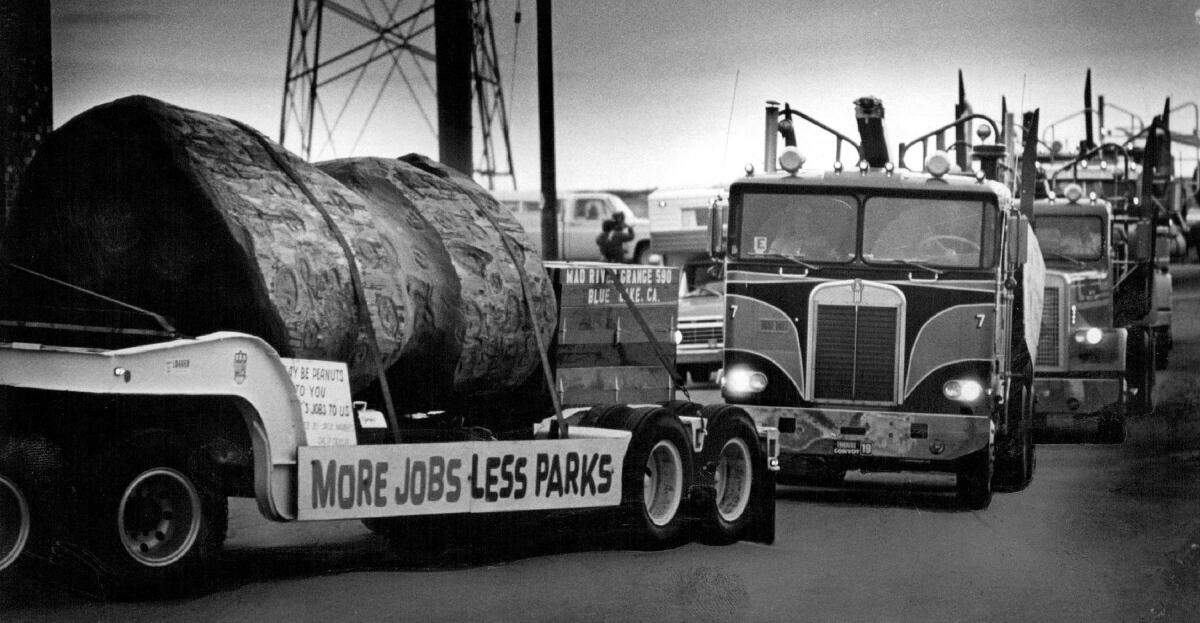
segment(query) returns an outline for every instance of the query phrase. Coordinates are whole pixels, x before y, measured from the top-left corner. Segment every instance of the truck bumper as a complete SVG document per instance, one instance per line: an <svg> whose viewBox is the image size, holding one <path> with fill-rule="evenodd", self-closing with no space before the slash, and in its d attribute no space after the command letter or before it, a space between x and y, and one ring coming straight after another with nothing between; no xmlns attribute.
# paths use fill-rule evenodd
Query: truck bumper
<svg viewBox="0 0 1200 623"><path fill-rule="evenodd" d="M985 416L780 407L743 406L759 426L776 427L779 431L781 475L802 475L814 459L825 464L833 463L843 469L857 469L947 471L953 469L954 461L988 446L993 437L991 420Z"/></svg>
<svg viewBox="0 0 1200 623"><path fill-rule="evenodd" d="M689 350L683 347L677 347L675 360L677 365L702 364L710 364L719 368L723 362L723 351L719 347L715 349Z"/></svg>
<svg viewBox="0 0 1200 623"><path fill-rule="evenodd" d="M1041 377L1034 380L1035 410L1035 426L1041 428L1073 424L1081 420L1093 419L1098 420L1107 414L1118 413L1124 403L1125 382L1123 378L1112 377L1100 378L1049 378Z"/></svg>

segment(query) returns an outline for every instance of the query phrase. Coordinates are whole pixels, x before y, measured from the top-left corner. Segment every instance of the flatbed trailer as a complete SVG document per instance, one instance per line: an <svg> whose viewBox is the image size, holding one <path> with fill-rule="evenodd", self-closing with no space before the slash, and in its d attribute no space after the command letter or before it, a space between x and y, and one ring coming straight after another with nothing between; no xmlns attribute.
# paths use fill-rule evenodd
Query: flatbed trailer
<svg viewBox="0 0 1200 623"><path fill-rule="evenodd" d="M356 519L393 540L421 539L448 517L484 513L617 509L636 544L674 543L699 531L716 541L750 539L771 543L774 533L774 473L778 468L778 432L757 426L741 407L674 400L670 386L656 389L666 400L637 401L654 393L620 390L621 378L648 378L646 370L623 365L559 367L556 375L562 411L529 430L499 435L474 427L422 427L428 414L407 414L405 428L393 430L384 414L352 399L345 363L283 358L259 337L224 332L113 349L66 346L9 340L0 344L0 570L20 569L20 559L45 559L61 540L82 545L99 564L106 586L119 592L170 591L204 575L226 535L227 497L253 497L262 516L276 522ZM559 267L563 287L605 293L605 305L581 312L594 333L575 331L588 340L616 325L615 349L654 333L621 326L620 318L641 315L631 298L658 296L628 284L637 268L590 264L582 268ZM577 397L604 398L603 387L615 383L617 399L579 407ZM561 319L559 333L582 326L570 311ZM560 303L579 294L559 292Z"/></svg>

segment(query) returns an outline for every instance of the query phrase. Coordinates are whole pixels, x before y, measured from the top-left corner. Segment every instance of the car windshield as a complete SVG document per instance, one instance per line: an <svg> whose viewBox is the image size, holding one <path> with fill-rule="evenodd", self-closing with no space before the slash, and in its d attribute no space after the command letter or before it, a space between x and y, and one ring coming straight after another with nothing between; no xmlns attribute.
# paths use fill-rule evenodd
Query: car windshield
<svg viewBox="0 0 1200 623"><path fill-rule="evenodd" d="M747 193L742 198L742 225L740 237L740 256L746 258L779 256L800 260L818 262L848 262L854 258L857 215L857 201L853 196L785 193Z"/></svg>
<svg viewBox="0 0 1200 623"><path fill-rule="evenodd" d="M1096 216L1046 216L1040 215L1036 218L1034 226L1038 241L1044 255L1048 261L1064 258L1085 261L1100 260L1104 253L1103 220Z"/></svg>
<svg viewBox="0 0 1200 623"><path fill-rule="evenodd" d="M877 196L866 199L864 210L863 235L863 257L867 262L916 264L924 266L986 268L993 263L992 242L994 236L993 213L982 200L935 198L909 198Z"/></svg>

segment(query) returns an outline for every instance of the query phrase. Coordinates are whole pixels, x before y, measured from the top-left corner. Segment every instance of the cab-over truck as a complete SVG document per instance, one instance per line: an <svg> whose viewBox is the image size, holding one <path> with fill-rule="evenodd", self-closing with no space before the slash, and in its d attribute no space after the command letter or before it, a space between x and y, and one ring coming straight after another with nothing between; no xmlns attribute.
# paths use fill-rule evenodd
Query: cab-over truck
<svg viewBox="0 0 1200 623"><path fill-rule="evenodd" d="M955 474L959 499L971 509L988 507L994 487L1014 491L1026 486L1033 475L1032 412L1033 361L1042 290L1040 256L1026 218L999 177L1005 149L996 144L975 147L982 168L977 174L953 174L948 154L936 150L922 171L909 171L889 161L881 101L866 97L855 102L861 144L790 106L767 102L764 172L736 180L730 187L727 245L713 227L713 252L723 260L726 283L725 352L723 394L728 403L743 406L759 424L780 429L781 481L839 482L847 471L941 471ZM802 118L837 137L837 158L831 170L807 170L795 142L795 124ZM994 121L973 113L918 140L923 140L977 118L999 133ZM846 167L840 159L844 144L853 148L857 163ZM777 155L778 136L783 135L787 146Z"/></svg>

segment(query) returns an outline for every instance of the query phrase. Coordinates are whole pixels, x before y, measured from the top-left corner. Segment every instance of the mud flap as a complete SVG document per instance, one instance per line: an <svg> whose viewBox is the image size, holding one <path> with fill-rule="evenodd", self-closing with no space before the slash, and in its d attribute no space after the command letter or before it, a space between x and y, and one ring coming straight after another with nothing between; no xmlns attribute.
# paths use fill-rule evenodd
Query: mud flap
<svg viewBox="0 0 1200 623"><path fill-rule="evenodd" d="M755 475L754 497L753 501L755 517L751 527L745 540L771 545L775 541L776 521L776 498L775 493L777 472L766 468L766 466L761 466L755 471L762 472Z"/></svg>

